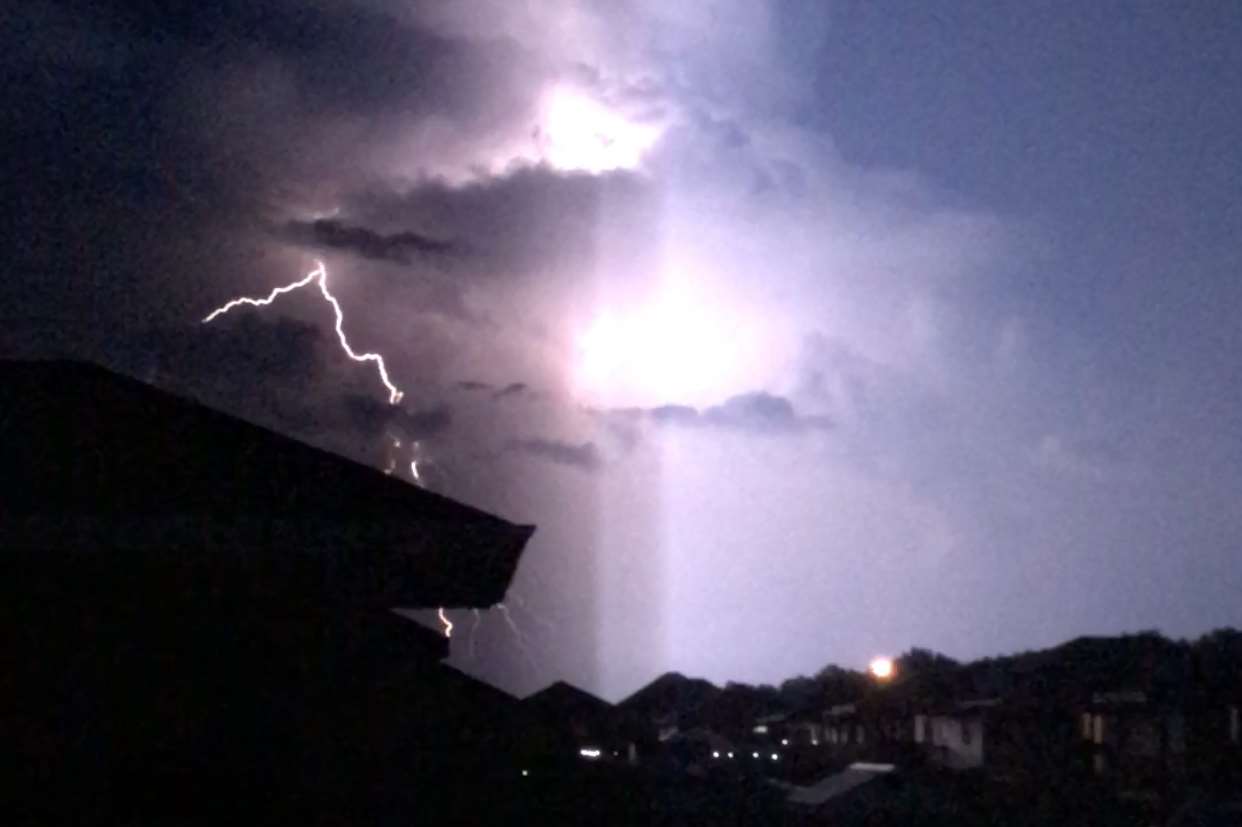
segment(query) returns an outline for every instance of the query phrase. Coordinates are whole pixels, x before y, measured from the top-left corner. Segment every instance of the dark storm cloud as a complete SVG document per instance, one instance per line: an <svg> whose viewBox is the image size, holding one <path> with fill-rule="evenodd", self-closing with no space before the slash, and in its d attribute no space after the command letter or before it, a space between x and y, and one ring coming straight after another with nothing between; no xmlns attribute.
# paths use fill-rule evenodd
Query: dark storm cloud
<svg viewBox="0 0 1242 827"><path fill-rule="evenodd" d="M508 397L522 395L529 389L526 383L519 382L515 382L507 385L495 393L493 398L498 400Z"/></svg>
<svg viewBox="0 0 1242 827"><path fill-rule="evenodd" d="M485 382L470 380L464 380L456 383L456 387L462 390L473 392L480 391L486 391L491 390L493 386Z"/></svg>
<svg viewBox="0 0 1242 827"><path fill-rule="evenodd" d="M458 250L457 246L450 242L434 239L410 230L388 234L379 233L361 226L356 226L332 219L321 219L310 222L291 221L286 225L285 234L292 240L306 244L351 252L364 258L408 265L414 256L444 254Z"/></svg>
<svg viewBox="0 0 1242 827"><path fill-rule="evenodd" d="M166 50L165 59L174 60L176 51L193 50L212 55L220 68L259 57L272 57L291 70L299 91L325 109L356 113L393 113L394 109L459 113L490 104L505 88L504 73L520 60L515 43L499 41L481 46L460 38L447 37L384 12L379 6L360 3L308 3L295 0L220 0L213 2L130 3L107 0L101 3L65 3L66 7L83 6L134 46Z"/></svg>
<svg viewBox="0 0 1242 827"><path fill-rule="evenodd" d="M827 420L821 417L801 417L788 399L763 392L753 392L729 398L721 405L706 409L701 416L707 425L731 428L757 433L787 433L810 429L823 429L829 427Z"/></svg>
<svg viewBox="0 0 1242 827"><path fill-rule="evenodd" d="M655 269L655 259L646 259L655 252L632 242L632 236L654 233L660 217L658 193L651 184L635 173L620 171L596 175L555 170L546 166L520 166L500 175L462 184L430 179L405 190L379 188L358 192L346 202L345 211L354 220L367 225L382 223L421 227L432 237L458 239L471 253L471 274L478 279L504 274L581 279L584 267L592 267L602 256L605 232L628 240L629 268L635 274Z"/></svg>
<svg viewBox="0 0 1242 827"><path fill-rule="evenodd" d="M594 442L584 442L579 444L540 438L531 439L511 440L507 446L509 450L558 464L574 467L589 471L597 470L602 464L602 459Z"/></svg>
<svg viewBox="0 0 1242 827"><path fill-rule="evenodd" d="M140 370L179 381L183 378L212 381L244 375L248 386L261 385L269 381L292 382L308 380L320 371L320 347L325 335L314 325L280 316L238 312L209 325L192 324L177 328L151 330L145 335L127 337L128 344L117 345L130 350L130 354L118 354L125 361L139 366Z"/></svg>
<svg viewBox="0 0 1242 827"><path fill-rule="evenodd" d="M700 423L700 414L696 408L682 405L666 405L651 409L649 413L652 419L658 424L681 425L695 425Z"/></svg>
<svg viewBox="0 0 1242 827"><path fill-rule="evenodd" d="M831 428L832 424L826 417L799 413L792 402L784 397L758 391L730 397L721 404L701 409L683 405L664 405L645 410L635 409L608 412L615 419L632 421L636 415L644 414L658 426L675 427L705 427L734 430L757 434L794 434L811 430L823 430Z"/></svg>
<svg viewBox="0 0 1242 827"><path fill-rule="evenodd" d="M351 424L361 433L374 436L388 431L396 431L411 440L428 438L445 432L453 425L452 409L443 404L417 410L407 410L400 406L391 405L373 395L351 393L344 396L342 403Z"/></svg>

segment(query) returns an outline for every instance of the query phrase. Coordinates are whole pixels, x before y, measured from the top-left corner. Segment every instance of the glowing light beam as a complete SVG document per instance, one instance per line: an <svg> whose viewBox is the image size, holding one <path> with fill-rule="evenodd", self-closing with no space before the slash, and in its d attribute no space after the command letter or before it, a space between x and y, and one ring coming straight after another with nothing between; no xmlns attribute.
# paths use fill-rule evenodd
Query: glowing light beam
<svg viewBox="0 0 1242 827"><path fill-rule="evenodd" d="M326 267L322 261L316 261L316 267L301 279L290 284L274 288L265 298L240 297L231 300L206 316L201 322L206 324L240 306L265 307L273 303L278 297L315 283L324 299L333 309L335 321L334 329L342 349L352 361L375 364L381 381L389 393L389 403L394 405L401 401L404 394L390 379L383 356L375 352L358 353L351 346L343 330L344 314L340 304L328 289Z"/></svg>

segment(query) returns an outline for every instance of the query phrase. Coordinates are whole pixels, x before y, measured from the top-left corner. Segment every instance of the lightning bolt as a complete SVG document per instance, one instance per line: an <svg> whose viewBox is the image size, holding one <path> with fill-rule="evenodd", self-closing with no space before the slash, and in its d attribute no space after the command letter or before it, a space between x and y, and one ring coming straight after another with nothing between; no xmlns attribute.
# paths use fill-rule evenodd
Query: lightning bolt
<svg viewBox="0 0 1242 827"><path fill-rule="evenodd" d="M233 299L210 313L201 322L206 324L239 306L265 307L273 303L278 297L316 283L325 301L333 308L335 319L334 329L342 349L352 361L375 364L381 381L389 393L389 403L395 405L403 398L403 392L394 385L389 376L383 356L377 353L358 353L351 346L343 330L344 314L340 304L328 289L326 267L322 261L316 261L316 267L299 280L287 285L274 288L265 298L240 297Z"/></svg>
<svg viewBox="0 0 1242 827"><path fill-rule="evenodd" d="M508 607L505 603L497 603L494 608L498 609L501 613L506 623L513 634L518 648L524 656L528 664L534 671L538 672L538 666L534 659L528 646L526 637L521 631L514 619Z"/></svg>
<svg viewBox="0 0 1242 827"><path fill-rule="evenodd" d="M555 631L556 627L533 611L516 588L511 587L508 592L508 597L514 601L517 607L523 611L534 621L544 628L550 631ZM530 576L534 582L539 582L533 572Z"/></svg>
<svg viewBox="0 0 1242 827"><path fill-rule="evenodd" d="M482 614L477 608L471 610L473 619L468 640L468 655L470 660L474 660L476 656L476 634L482 622Z"/></svg>
<svg viewBox="0 0 1242 827"><path fill-rule="evenodd" d="M321 261L316 259L316 267L300 279L292 283L275 288L264 298L238 297L215 309L201 321L206 324L240 306L249 306L259 308L269 306L280 296L306 287L313 283L317 285L324 300L332 307L334 315L334 329L342 349L351 360L362 363L374 363L380 379L389 394L388 400L391 405L397 405L405 395L390 379L383 355L374 352L358 353L351 346L344 331L344 315L341 305L328 288L326 265ZM443 625L446 639L452 637L454 625L447 616L444 607L437 609L437 617ZM410 461L409 469L415 482L421 482L417 457ZM397 464L395 458L391 458L385 472L391 474ZM401 441L394 438L392 448L397 449L401 448ZM417 442L412 446L416 451L419 447ZM473 649L473 635L470 643Z"/></svg>

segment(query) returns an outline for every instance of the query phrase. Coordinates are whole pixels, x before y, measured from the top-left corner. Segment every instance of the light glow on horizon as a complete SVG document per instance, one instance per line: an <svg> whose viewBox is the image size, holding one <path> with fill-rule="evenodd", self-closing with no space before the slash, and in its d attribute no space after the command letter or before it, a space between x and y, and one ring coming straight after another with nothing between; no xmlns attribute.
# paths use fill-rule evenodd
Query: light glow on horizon
<svg viewBox="0 0 1242 827"><path fill-rule="evenodd" d="M885 657L876 657L871 660L869 664L868 670L872 676L880 680L888 680L894 675L894 664L891 658Z"/></svg>

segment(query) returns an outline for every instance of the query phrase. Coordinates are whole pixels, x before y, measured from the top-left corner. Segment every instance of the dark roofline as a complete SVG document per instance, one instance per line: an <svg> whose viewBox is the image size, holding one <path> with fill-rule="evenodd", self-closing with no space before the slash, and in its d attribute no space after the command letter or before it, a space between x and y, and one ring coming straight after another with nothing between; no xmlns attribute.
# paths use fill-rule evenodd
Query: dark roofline
<svg viewBox="0 0 1242 827"><path fill-rule="evenodd" d="M388 605L486 608L502 600L534 526L516 524L390 476L378 470L89 362L58 360L0 362L0 469L7 477L0 504L2 544L12 549L66 549L95 541L102 530L113 548L177 548L203 545L178 515L202 515L233 545L270 546L274 528L284 545L299 552L311 547L321 557L306 564L353 572L351 600L362 599ZM186 434L204 433L202 440L182 439ZM299 553L301 563L314 555Z"/></svg>
<svg viewBox="0 0 1242 827"><path fill-rule="evenodd" d="M490 523L534 531L534 525L512 523L488 512L415 485L330 450L314 446L235 415L219 410L190 397L178 394L91 362L67 359L42 360L0 360L0 380L9 381L14 370L38 373L61 370L75 372L114 383L153 397L160 403L179 408L208 422L243 433L247 432L291 453L300 454L321 462L325 457L338 465L341 472L353 475L383 489L393 497L418 501L418 508L424 512L430 509L440 516Z"/></svg>
<svg viewBox="0 0 1242 827"><path fill-rule="evenodd" d="M611 708L617 706L604 699L565 680L558 680L537 691L530 694L522 699L522 704L538 705L557 698L558 694L564 697L569 697L602 707Z"/></svg>

